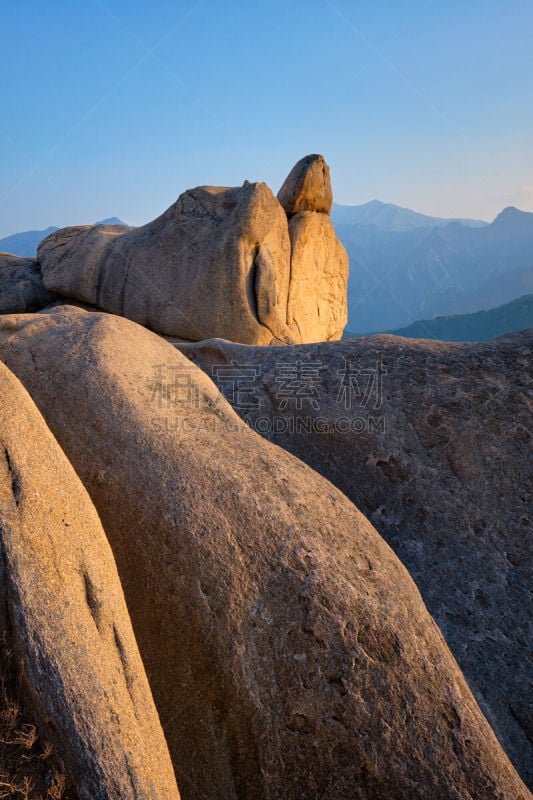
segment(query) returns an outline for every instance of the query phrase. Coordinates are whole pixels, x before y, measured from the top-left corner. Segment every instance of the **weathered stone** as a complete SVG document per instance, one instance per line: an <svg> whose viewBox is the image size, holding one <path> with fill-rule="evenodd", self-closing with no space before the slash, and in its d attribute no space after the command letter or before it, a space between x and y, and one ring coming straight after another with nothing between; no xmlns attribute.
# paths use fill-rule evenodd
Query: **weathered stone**
<svg viewBox="0 0 533 800"><path fill-rule="evenodd" d="M333 197L331 185L329 168L322 155L311 154L298 161L289 174L279 191L277 196L287 215L291 216L296 213L306 211L317 212L329 215L331 210Z"/></svg>
<svg viewBox="0 0 533 800"><path fill-rule="evenodd" d="M347 321L347 299L348 257L344 248L337 238L332 223L327 215L314 212L302 212L294 215L289 222L289 231L291 243L291 277L288 307L288 322L296 340L304 342L316 342L340 339Z"/></svg>
<svg viewBox="0 0 533 800"><path fill-rule="evenodd" d="M409 569L490 723L522 776L533 786L533 700L527 651L531 650L529 611L531 607L533 450L531 436L533 330L480 344L449 344L379 336L323 345L286 348L248 348L217 341L179 348L210 375L215 366L221 375L233 363L261 374L254 385L243 383L248 393L228 397L255 428L327 477L362 509ZM295 378L289 388L279 380L289 374Z"/></svg>
<svg viewBox="0 0 533 800"><path fill-rule="evenodd" d="M217 336L245 343L268 344L273 341L293 341L287 326L287 303L290 275L290 245L285 213L265 183L246 183L240 188L200 187L186 192L159 218L136 230L113 225L63 229L46 238L38 250L46 288L131 319L166 335L188 340L197 340Z"/></svg>
<svg viewBox="0 0 533 800"><path fill-rule="evenodd" d="M528 795L489 728L407 572L364 517L338 490L295 458L258 437L232 411L206 376L162 339L124 319L67 307L34 316L6 317L0 320L0 353L27 386L91 494L113 546L137 636L172 753L182 793L185 798L281 798L285 800L361 798L376 800L427 800L428 795L444 800L524 798Z"/></svg>
<svg viewBox="0 0 533 800"><path fill-rule="evenodd" d="M41 309L58 299L58 296L45 289L39 264L36 258L23 258L6 253L0 253L0 314L5 314L31 312Z"/></svg>
<svg viewBox="0 0 533 800"><path fill-rule="evenodd" d="M179 796L168 752L134 636L112 553L94 508L86 492L28 394L15 377L0 362L0 627L22 667L30 707L41 727L41 735L51 741L74 784L80 800L123 800L128 797L143 800L178 800Z"/></svg>

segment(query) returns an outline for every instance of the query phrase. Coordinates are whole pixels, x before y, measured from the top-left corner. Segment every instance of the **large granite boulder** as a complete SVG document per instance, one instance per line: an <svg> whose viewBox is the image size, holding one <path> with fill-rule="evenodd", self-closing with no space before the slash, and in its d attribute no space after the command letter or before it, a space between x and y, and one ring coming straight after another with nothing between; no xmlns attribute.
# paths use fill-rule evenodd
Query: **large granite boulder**
<svg viewBox="0 0 533 800"><path fill-rule="evenodd" d="M408 573L365 518L337 489L301 462L252 432L225 402L211 381L167 342L133 323L113 316L64 307L44 314L0 319L0 354L29 389L90 493L114 549L129 608L184 797L296 800L354 798L427 800L428 792L442 800L528 798L527 792L494 737Z"/></svg>
<svg viewBox="0 0 533 800"><path fill-rule="evenodd" d="M236 409L256 429L328 478L362 509L409 569L496 734L524 778L533 786L533 699L529 653L531 649L532 520L533 452L531 435L533 330L480 344L453 344L377 336L323 345L286 348L248 348L217 340L180 348L222 386Z"/></svg>
<svg viewBox="0 0 533 800"><path fill-rule="evenodd" d="M0 362L0 630L22 668L29 706L39 723L42 737L50 741L73 783L80 800L125 800L178 800L179 796L165 740L136 644L113 556L97 515L86 492L23 386Z"/></svg>
<svg viewBox="0 0 533 800"><path fill-rule="evenodd" d="M132 229L111 225L61 229L41 242L38 252L46 287L69 297L129 318L165 335L191 340L220 336L245 343L269 344L273 341L294 341L287 326L287 303L290 275L290 244L285 213L265 183L246 183L240 188L200 187L186 192L159 218L140 228Z"/></svg>
<svg viewBox="0 0 533 800"><path fill-rule="evenodd" d="M35 258L23 258L7 253L0 253L0 314L31 312L41 309L58 299L57 295L45 289L39 264Z"/></svg>

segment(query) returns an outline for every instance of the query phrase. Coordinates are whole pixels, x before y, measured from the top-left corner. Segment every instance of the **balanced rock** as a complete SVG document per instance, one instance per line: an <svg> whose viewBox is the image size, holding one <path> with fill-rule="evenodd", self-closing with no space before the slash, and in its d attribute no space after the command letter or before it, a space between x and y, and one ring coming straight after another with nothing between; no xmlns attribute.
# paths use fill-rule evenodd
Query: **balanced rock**
<svg viewBox="0 0 533 800"><path fill-rule="evenodd" d="M273 341L294 341L287 326L287 303L290 275L290 244L285 213L265 183L246 183L240 188L201 187L185 192L161 217L134 230L112 225L63 229L44 239L38 250L46 287L51 290L131 319L168 336L189 340L197 340L217 336L246 343L269 344Z"/></svg>
<svg viewBox="0 0 533 800"><path fill-rule="evenodd" d="M81 800L125 800L179 800L168 751L134 637L112 553L94 508L86 492L28 394L15 377L0 362L0 629L21 664L30 707L39 723L41 735L52 743Z"/></svg>
<svg viewBox="0 0 533 800"><path fill-rule="evenodd" d="M317 212L329 215L331 210L333 197L332 192L329 168L322 155L312 154L301 159L293 168L287 177L278 193L278 198L287 215L291 216L296 213L306 211Z"/></svg>
<svg viewBox="0 0 533 800"><path fill-rule="evenodd" d="M234 413L208 378L161 337L118 317L65 307L31 317L13 316L0 319L0 354L27 386L91 494L112 544L136 633L169 744L183 797L299 800L353 798L427 800L428 792L442 800L525 798L529 795L494 737L408 573L365 518L337 489L294 457L257 436Z"/></svg>
<svg viewBox="0 0 533 800"><path fill-rule="evenodd" d="M5 314L31 312L41 309L58 299L56 295L45 289L39 264L36 258L23 258L6 253L0 253L0 314Z"/></svg>
<svg viewBox="0 0 533 800"><path fill-rule="evenodd" d="M289 232L291 243L291 277L288 307L288 321L290 329L297 332L297 341L308 342L328 341L340 339L347 321L347 299L348 255L336 235L329 216L317 212L305 211L293 215L289 221Z"/></svg>
<svg viewBox="0 0 533 800"><path fill-rule="evenodd" d="M529 620L532 561L533 450L531 435L533 330L478 344L455 344L376 336L329 344L284 348L250 348L219 341L180 346L181 351L215 378L228 374L241 375L240 393L227 381L228 398L249 424L320 472L362 509L409 569L496 734L524 779L533 787L533 700L528 653L531 649ZM241 380L250 374L258 376L253 384Z"/></svg>

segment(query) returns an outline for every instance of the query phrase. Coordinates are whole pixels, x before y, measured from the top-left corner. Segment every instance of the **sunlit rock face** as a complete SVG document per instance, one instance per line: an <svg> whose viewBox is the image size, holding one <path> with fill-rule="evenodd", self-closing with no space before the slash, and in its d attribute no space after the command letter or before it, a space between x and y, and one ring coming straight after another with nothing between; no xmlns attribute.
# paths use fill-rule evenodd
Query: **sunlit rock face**
<svg viewBox="0 0 533 800"><path fill-rule="evenodd" d="M322 155L309 155L300 160L290 172L278 193L278 198L288 217L291 246L291 277L287 311L288 324L298 342L314 342L340 339L347 321L347 298L348 260L346 252L336 235L329 216L332 204L332 192L329 169Z"/></svg>
<svg viewBox="0 0 533 800"><path fill-rule="evenodd" d="M317 212L329 215L331 210L333 197L329 169L322 155L312 154L301 159L293 168L287 177L279 191L277 197L288 216L303 212Z"/></svg>
<svg viewBox="0 0 533 800"><path fill-rule="evenodd" d="M293 215L289 220L289 232L291 243L291 278L287 311L290 330L297 332L296 341L307 342L328 341L340 339L347 321L346 304L346 291L348 271L348 260L344 248L337 238L329 216L318 212L306 211Z"/></svg>
<svg viewBox="0 0 533 800"><path fill-rule="evenodd" d="M169 755L135 639L112 552L90 498L32 400L17 378L0 362L0 645L9 647L22 672L27 704L38 724L40 737L51 743L80 799L101 798L108 800L180 800Z"/></svg>
<svg viewBox="0 0 533 800"><path fill-rule="evenodd" d="M321 156L312 156L295 166L279 195L288 197L283 206L264 183L245 183L239 188L203 186L185 192L161 217L138 229L114 225L68 228L55 232L40 244L38 256L47 290L133 320L167 336L194 341L215 337L251 344L287 343L339 339L346 323L348 259L328 217L331 200L330 172Z"/></svg>

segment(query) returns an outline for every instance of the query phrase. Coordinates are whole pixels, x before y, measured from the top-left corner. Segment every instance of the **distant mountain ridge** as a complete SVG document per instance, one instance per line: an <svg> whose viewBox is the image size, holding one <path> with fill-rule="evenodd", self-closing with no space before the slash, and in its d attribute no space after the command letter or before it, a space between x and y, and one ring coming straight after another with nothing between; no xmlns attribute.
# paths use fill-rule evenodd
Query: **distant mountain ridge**
<svg viewBox="0 0 533 800"><path fill-rule="evenodd" d="M386 332L403 337L458 342L476 342L487 341L509 333L533 328L533 294L528 294L498 307L469 314L440 317L429 320L422 320L403 328ZM352 338L353 335L347 332L343 338Z"/></svg>
<svg viewBox="0 0 533 800"><path fill-rule="evenodd" d="M390 203L385 203L378 200L373 200L365 204L352 206L333 204L331 215L332 220L335 225L372 225L379 230L400 232L413 230L422 228L443 227L453 222L458 222L469 227L482 227L489 224L480 220L453 218L443 218L430 216Z"/></svg>
<svg viewBox="0 0 533 800"><path fill-rule="evenodd" d="M430 319L435 316L479 311L484 308L491 308L533 291L533 214L510 207L501 212L491 224L474 228L456 220L443 226L421 227L401 231L379 229L373 224L336 224L337 232L350 257L350 273L348 285L349 316L347 330L365 332L374 332L401 328L419 319Z"/></svg>
<svg viewBox="0 0 533 800"><path fill-rule="evenodd" d="M127 223L124 222L117 217L112 217L93 223L96 225L116 225L127 226Z"/></svg>
<svg viewBox="0 0 533 800"><path fill-rule="evenodd" d="M56 226L51 226L44 230L35 230L17 233L4 238L0 240L0 252L4 252L23 257L35 257L39 243L49 235L58 230Z"/></svg>
<svg viewBox="0 0 533 800"><path fill-rule="evenodd" d="M38 246L42 240L59 229L57 226L51 226L44 230L34 230L17 233L4 238L0 239L0 252L4 252L23 257L32 257L36 256ZM108 224L126 225L118 217L112 217L95 223L95 225Z"/></svg>

